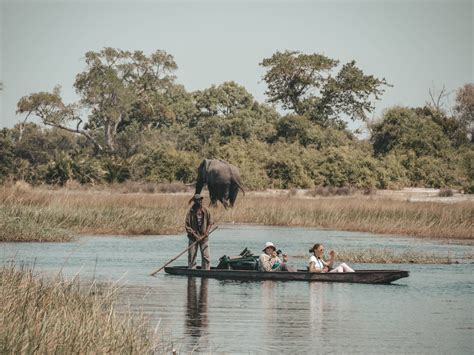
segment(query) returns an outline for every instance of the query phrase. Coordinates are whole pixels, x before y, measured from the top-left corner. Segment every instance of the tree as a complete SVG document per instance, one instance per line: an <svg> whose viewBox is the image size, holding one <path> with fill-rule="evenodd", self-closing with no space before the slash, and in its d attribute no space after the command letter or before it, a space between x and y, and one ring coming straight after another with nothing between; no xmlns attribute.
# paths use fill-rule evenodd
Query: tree
<svg viewBox="0 0 474 355"><path fill-rule="evenodd" d="M225 82L218 86L213 85L209 88L201 91L197 91L193 93L195 104L198 110L199 116L203 117L216 116L228 116L234 114L239 110L246 109L251 109L254 102L253 96L243 87L232 81L230 82Z"/></svg>
<svg viewBox="0 0 474 355"><path fill-rule="evenodd" d="M459 119L454 116L450 116L446 114L446 111L433 105L421 107L413 109L418 116L423 116L437 124L442 128L444 134L451 142L454 147L458 147L469 142L468 138L468 134L467 127Z"/></svg>
<svg viewBox="0 0 474 355"><path fill-rule="evenodd" d="M456 95L455 104L454 108L456 113L456 117L459 121L466 129L469 133L471 143L474 139L474 84L468 83L458 90Z"/></svg>
<svg viewBox="0 0 474 355"><path fill-rule="evenodd" d="M9 176L13 175L14 159L15 158L14 151L14 143L12 138L11 133L8 129L4 128L0 131L0 182L2 182Z"/></svg>
<svg viewBox="0 0 474 355"><path fill-rule="evenodd" d="M83 121L80 116L79 112L79 106L76 104L64 104L60 95L60 87L56 86L52 93L46 92L40 92L31 94L20 99L17 105L17 113L27 113L25 120L19 124L20 135L19 139L21 142L26 121L31 114L35 115L41 119L43 124L83 135L85 137L96 146L99 150L103 149L101 144L93 136L90 132L82 128ZM75 123L77 127L71 127L67 125L70 123Z"/></svg>
<svg viewBox="0 0 474 355"><path fill-rule="evenodd" d="M324 126L329 126L345 128L341 115L346 115L353 120L367 121L367 114L373 111L374 107L371 102L372 96L377 100L384 91L381 86L388 85L385 79L379 79L371 75L365 75L361 69L357 68L354 61L344 64L337 74L333 77L332 72L338 65L338 61L319 54L302 54L295 51L275 52L270 58L266 58L259 64L268 70L263 78L269 87L266 93L269 98L269 102L281 104L283 108L292 110L299 115L307 115L312 121Z"/></svg>
<svg viewBox="0 0 474 355"><path fill-rule="evenodd" d="M375 123L370 126L371 132L371 136L370 140L376 155L384 155L394 151L413 151L417 157L424 156L445 157L451 148L451 143L444 133L441 127L432 120L430 116L426 116L416 109L401 107L394 107L385 111L380 121Z"/></svg>
<svg viewBox="0 0 474 355"><path fill-rule="evenodd" d="M98 52L87 52L85 56L86 70L77 75L74 86L81 99L79 103L67 105L62 102L59 87L55 88L52 93L43 92L31 94L20 99L17 105L17 113L26 113L27 117L32 114L39 116L44 124L67 130L85 136L99 151L116 152L116 137L119 129L124 129L130 122L131 118L138 118L154 126L165 124L173 118L166 106L162 102L162 97L173 84L175 78L171 73L178 68L172 56L163 51L157 51L148 56L139 51L131 52L110 48L105 48ZM83 109L88 115L88 123L83 117Z"/></svg>
<svg viewBox="0 0 474 355"><path fill-rule="evenodd" d="M272 133L275 122L278 116L275 110L266 105L262 105L255 101L253 97L244 87L239 85L234 82L224 82L223 84L206 89L202 91L195 91L193 95L198 113L195 121L191 125L194 129L196 136L204 143L211 140L219 144L224 144L228 142L231 137L241 137L248 140L251 136L257 136L262 139L266 139Z"/></svg>
<svg viewBox="0 0 474 355"><path fill-rule="evenodd" d="M348 145L354 138L351 132L334 129L330 127L324 128L318 125L313 124L306 116L302 116L291 114L283 117L276 123L276 135L273 140L282 139L289 143L299 142L303 147L313 146L318 149L325 148L332 146Z"/></svg>

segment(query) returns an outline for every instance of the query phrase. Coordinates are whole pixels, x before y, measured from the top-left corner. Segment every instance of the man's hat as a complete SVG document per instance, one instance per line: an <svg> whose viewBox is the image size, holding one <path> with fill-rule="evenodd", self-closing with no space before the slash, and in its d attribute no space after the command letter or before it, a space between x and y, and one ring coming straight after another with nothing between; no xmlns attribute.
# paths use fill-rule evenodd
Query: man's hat
<svg viewBox="0 0 474 355"><path fill-rule="evenodd" d="M264 247L262 251L265 251L266 248L271 247L275 250L276 250L276 248L272 242L266 242Z"/></svg>
<svg viewBox="0 0 474 355"><path fill-rule="evenodd" d="M196 194L193 196L193 200L195 201L202 200L203 198L200 194Z"/></svg>

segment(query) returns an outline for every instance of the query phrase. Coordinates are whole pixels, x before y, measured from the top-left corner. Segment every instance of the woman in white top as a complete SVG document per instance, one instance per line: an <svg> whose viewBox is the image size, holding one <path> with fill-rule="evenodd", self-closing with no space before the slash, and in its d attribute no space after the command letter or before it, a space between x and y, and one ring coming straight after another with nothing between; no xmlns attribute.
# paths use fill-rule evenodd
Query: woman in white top
<svg viewBox="0 0 474 355"><path fill-rule="evenodd" d="M323 273L328 272L354 272L354 270L344 263L341 264L335 268L331 269L334 262L335 256L335 252L330 250L330 254L329 252L330 257L328 261L324 261L322 258L324 254L324 248L322 244L316 243L308 252L313 253L309 260L308 270L311 272L319 272Z"/></svg>

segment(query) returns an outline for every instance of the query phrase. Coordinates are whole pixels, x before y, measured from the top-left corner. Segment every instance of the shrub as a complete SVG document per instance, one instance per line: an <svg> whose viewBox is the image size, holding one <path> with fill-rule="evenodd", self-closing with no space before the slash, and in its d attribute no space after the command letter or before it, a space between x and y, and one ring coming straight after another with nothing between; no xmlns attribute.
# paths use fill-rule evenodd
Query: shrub
<svg viewBox="0 0 474 355"><path fill-rule="evenodd" d="M423 186L437 188L448 186L454 184L456 181L455 176L455 172L447 162L439 158L428 156L418 157L412 152L408 152L406 155L402 156L402 163L405 167L407 171L407 176L410 182L414 186Z"/></svg>
<svg viewBox="0 0 474 355"><path fill-rule="evenodd" d="M72 160L71 164L71 168L72 178L76 180L82 184L95 184L99 183L104 180L106 175L106 171L102 167L100 161L96 159L87 157L79 157Z"/></svg>
<svg viewBox="0 0 474 355"><path fill-rule="evenodd" d="M48 163L45 176L45 181L47 184L58 185L62 186L72 177L71 166L71 160L66 155L61 155L54 160Z"/></svg>
<svg viewBox="0 0 474 355"><path fill-rule="evenodd" d="M454 195L452 194L454 194L452 190L448 188L444 188L439 191L438 196L443 197L450 197Z"/></svg>
<svg viewBox="0 0 474 355"><path fill-rule="evenodd" d="M143 153L135 155L130 161L131 175L134 180L144 180L149 182L162 183L167 183L175 181L190 182L194 180L196 176L196 169L198 165L198 158L197 154L190 152L180 151L170 146L163 145L152 149Z"/></svg>
<svg viewBox="0 0 474 355"><path fill-rule="evenodd" d="M466 183L463 187L463 192L466 194L474 194L474 183L472 182L468 183Z"/></svg>
<svg viewBox="0 0 474 355"><path fill-rule="evenodd" d="M378 172L380 168L380 163L358 147L343 146L338 148L334 147L324 150L318 160L318 166L319 172L324 178L322 185L339 187L350 186L360 188L372 188L378 186Z"/></svg>
<svg viewBox="0 0 474 355"><path fill-rule="evenodd" d="M306 188L311 187L313 183L309 176L306 174L305 170L300 162L289 157L281 157L279 158L272 158L265 166L267 174L273 181L273 186L277 188L284 188L297 187Z"/></svg>
<svg viewBox="0 0 474 355"><path fill-rule="evenodd" d="M120 183L126 181L130 176L130 172L129 167L127 161L120 158L108 157L103 160L103 167L105 171L105 180L109 183L119 182Z"/></svg>

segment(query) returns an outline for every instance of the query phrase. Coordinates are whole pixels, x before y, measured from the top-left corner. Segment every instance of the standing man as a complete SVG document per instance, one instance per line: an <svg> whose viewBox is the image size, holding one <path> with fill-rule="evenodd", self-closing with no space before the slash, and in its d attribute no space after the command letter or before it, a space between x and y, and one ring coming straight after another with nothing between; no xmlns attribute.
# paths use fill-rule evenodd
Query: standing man
<svg viewBox="0 0 474 355"><path fill-rule="evenodd" d="M208 240L208 235L211 225L212 225L211 216L208 210L202 206L203 197L197 193L192 199L193 205L188 212L186 216L185 226L188 237L188 246L200 239L201 240L188 250L188 268L192 269L196 269L196 261L198 248L198 244L201 251L202 269L209 270L210 268L210 258Z"/></svg>

